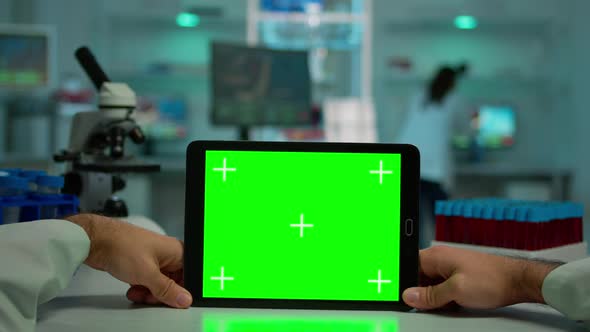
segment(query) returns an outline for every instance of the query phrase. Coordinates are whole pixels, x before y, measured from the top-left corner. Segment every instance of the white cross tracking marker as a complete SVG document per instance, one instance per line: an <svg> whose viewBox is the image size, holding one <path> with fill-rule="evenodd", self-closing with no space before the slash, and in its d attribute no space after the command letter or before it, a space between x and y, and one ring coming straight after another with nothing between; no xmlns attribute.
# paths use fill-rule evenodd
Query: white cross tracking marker
<svg viewBox="0 0 590 332"><path fill-rule="evenodd" d="M227 168L227 161L225 157L223 160L223 167L221 168L213 168L213 171L222 171L223 173L223 182L226 182L226 176L227 172L234 172L238 169L234 168Z"/></svg>
<svg viewBox="0 0 590 332"><path fill-rule="evenodd" d="M382 184L383 182L383 175L386 174L392 174L393 172L394 171L389 171L383 170L383 160L380 160L380 169L378 170L372 170L371 169L370 174L379 174L379 183Z"/></svg>
<svg viewBox="0 0 590 332"><path fill-rule="evenodd" d="M300 217L300 223L298 224L290 224L290 227L299 227L300 229L300 237L302 238L304 234L304 228L309 227L314 227L314 225L312 224L304 224L304 214L301 214Z"/></svg>
<svg viewBox="0 0 590 332"><path fill-rule="evenodd" d="M377 283L378 287L378 293L381 293L381 284L384 283L391 283L391 280L385 280L381 279L381 270L378 270L378 276L377 280L368 280L369 283Z"/></svg>
<svg viewBox="0 0 590 332"><path fill-rule="evenodd" d="M226 277L224 274L224 268L222 265L221 270L221 275L217 277L212 277L209 279L214 280L219 280L220 282L220 289L223 290L224 290L224 282L227 280L232 281L235 279L232 277Z"/></svg>

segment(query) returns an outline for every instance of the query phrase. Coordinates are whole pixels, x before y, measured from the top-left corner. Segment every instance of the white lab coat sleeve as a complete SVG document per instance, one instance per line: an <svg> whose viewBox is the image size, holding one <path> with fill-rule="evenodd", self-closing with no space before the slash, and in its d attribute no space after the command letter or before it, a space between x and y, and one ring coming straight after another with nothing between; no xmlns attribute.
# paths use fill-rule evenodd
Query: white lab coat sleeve
<svg viewBox="0 0 590 332"><path fill-rule="evenodd" d="M90 240L82 228L72 223L62 220L43 220L30 222L0 226L0 331L34 331L36 320L37 306L53 298L66 287L77 269L87 257L90 246Z"/></svg>
<svg viewBox="0 0 590 332"><path fill-rule="evenodd" d="M543 282L542 291L543 296L547 304L558 310L571 319L590 322L590 258L575 261L561 266L549 273Z"/></svg>

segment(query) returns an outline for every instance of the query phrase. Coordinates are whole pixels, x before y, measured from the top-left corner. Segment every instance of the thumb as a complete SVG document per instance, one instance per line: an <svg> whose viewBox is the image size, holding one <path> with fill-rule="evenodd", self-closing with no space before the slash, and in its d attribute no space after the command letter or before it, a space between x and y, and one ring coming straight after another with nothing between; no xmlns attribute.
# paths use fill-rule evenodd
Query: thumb
<svg viewBox="0 0 590 332"><path fill-rule="evenodd" d="M147 280L145 286L149 289L153 296L161 302L171 307L180 308L188 308L192 303L192 297L189 292L174 281L158 271L153 277Z"/></svg>
<svg viewBox="0 0 590 332"><path fill-rule="evenodd" d="M404 301L408 305L417 309L427 310L428 309L434 309L442 307L454 300L455 291L453 285L455 281L451 278L438 285L425 287L419 287L409 288L404 291L402 296Z"/></svg>

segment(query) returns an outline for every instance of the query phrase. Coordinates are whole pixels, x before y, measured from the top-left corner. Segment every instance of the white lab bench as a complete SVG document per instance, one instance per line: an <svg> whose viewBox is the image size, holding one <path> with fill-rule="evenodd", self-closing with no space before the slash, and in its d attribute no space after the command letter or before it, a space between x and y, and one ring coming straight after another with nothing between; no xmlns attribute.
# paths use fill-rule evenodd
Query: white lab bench
<svg viewBox="0 0 590 332"><path fill-rule="evenodd" d="M94 331L139 331L244 332L248 331L281 332L344 332L445 331L476 331L480 332L493 331L586 331L581 324L569 320L548 306L532 304L522 304L496 310L476 311L465 310L440 312L392 312L345 311L289 310L226 309L208 308L192 308L185 310L132 304L124 297L128 285L114 279L105 273L82 266L76 274L68 288L64 290L60 296L41 306L38 311L38 320L37 331L43 332ZM132 222L156 231L161 230L158 226L149 221L135 218Z"/></svg>
<svg viewBox="0 0 590 332"><path fill-rule="evenodd" d="M553 309L543 305L524 304L496 310L425 313L345 311L274 310L195 308L186 310L157 307L142 306L131 304L124 296L128 286L113 279L107 274L82 267L67 290L59 297L41 306L39 310L37 331L50 332L82 331L87 332L102 331L143 331L239 332L254 331L277 332L299 331L312 332L346 331L371 332L419 331L476 331L480 332L491 331L584 331L583 326L567 319Z"/></svg>

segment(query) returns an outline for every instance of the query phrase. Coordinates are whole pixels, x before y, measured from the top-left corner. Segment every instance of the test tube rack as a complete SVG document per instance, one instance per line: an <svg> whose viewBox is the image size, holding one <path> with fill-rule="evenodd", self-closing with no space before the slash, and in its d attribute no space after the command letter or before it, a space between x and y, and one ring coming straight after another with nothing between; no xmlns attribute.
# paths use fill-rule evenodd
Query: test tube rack
<svg viewBox="0 0 590 332"><path fill-rule="evenodd" d="M583 205L570 202L547 202L521 201L490 198L488 199L479 199L444 201L438 201L435 206L436 222L436 241L521 250L532 251L549 249L583 242Z"/></svg>
<svg viewBox="0 0 590 332"><path fill-rule="evenodd" d="M11 207L19 207L20 211L19 222L23 222L37 220L41 219L41 209L44 207L56 207L58 212L57 214L60 218L78 212L79 201L77 197L73 195L63 194L58 195L50 199L45 198L41 195L31 194L26 196L4 199L0 200L0 225L4 224L3 209Z"/></svg>

